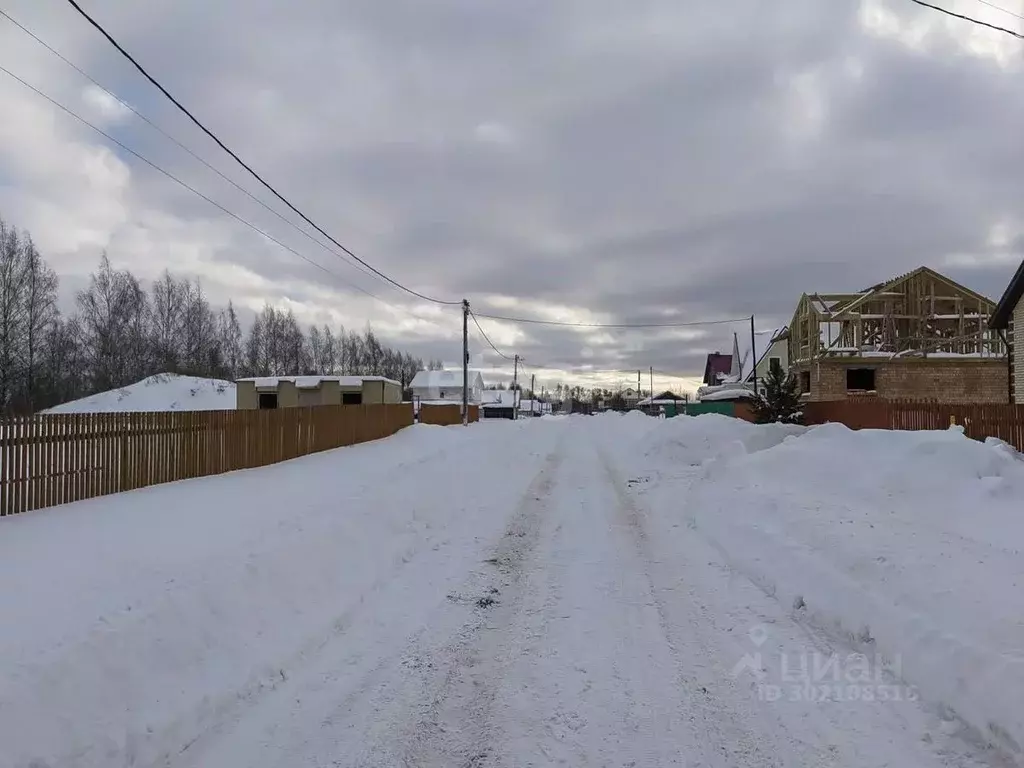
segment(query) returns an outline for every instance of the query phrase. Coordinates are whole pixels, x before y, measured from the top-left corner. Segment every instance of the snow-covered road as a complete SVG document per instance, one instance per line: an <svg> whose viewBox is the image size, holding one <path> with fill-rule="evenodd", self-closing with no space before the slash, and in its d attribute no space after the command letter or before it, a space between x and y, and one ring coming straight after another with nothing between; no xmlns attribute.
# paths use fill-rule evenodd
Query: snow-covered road
<svg viewBox="0 0 1024 768"><path fill-rule="evenodd" d="M0 553L60 547L54 536L92 515L91 526L128 525L132 551L81 565L57 583L43 584L44 600L85 594L80 616L58 619L3 596L0 608L20 609L18 629L0 636L0 680L0 764L27 768L124 765L175 768L294 768L298 766L758 766L980 766L1013 764L981 743L963 721L919 698L911 683L872 670L853 697L816 685L800 694L791 677L801 663L839 673L857 649L801 620L797 609L733 567L720 543L704 535L688 514L688 489L702 471L683 462L674 473L670 494L651 492L658 480L630 448L633 436L651 427L617 417L571 418L457 428L414 428L385 442L323 454L265 470L179 484L31 516L2 531ZM177 538L154 541L127 518L147 495L151 503L177 511ZM247 502L190 549L188 532L218 511L211 505L244 487ZM109 601L101 589L120 573L136 580ZM190 551L160 558L168 545Z"/></svg>

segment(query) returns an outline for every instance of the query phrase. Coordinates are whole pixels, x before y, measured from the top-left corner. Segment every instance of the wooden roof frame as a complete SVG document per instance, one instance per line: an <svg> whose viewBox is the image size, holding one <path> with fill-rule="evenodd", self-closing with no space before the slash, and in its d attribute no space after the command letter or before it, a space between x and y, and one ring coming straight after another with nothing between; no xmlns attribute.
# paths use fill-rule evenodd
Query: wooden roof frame
<svg viewBox="0 0 1024 768"><path fill-rule="evenodd" d="M834 355L863 356L869 353L877 360L879 353L889 352L893 355L941 353L969 356L1001 356L1006 354L1004 341L989 326L989 321L996 309L996 302L927 267L921 267L856 293L802 293L789 326L791 365Z"/></svg>

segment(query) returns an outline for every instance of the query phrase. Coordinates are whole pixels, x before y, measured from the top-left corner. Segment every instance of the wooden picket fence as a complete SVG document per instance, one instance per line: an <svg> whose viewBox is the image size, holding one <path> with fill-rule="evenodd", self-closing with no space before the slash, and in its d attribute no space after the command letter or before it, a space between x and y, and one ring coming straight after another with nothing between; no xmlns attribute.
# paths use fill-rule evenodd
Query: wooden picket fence
<svg viewBox="0 0 1024 768"><path fill-rule="evenodd" d="M419 406L419 423L446 426L450 426L462 424L462 414L461 405L423 404ZM469 404L469 423L479 422L479 405Z"/></svg>
<svg viewBox="0 0 1024 768"><path fill-rule="evenodd" d="M328 406L266 410L39 415L0 421L0 517L162 483L263 466L333 448L381 439L413 423L412 404Z"/></svg>
<svg viewBox="0 0 1024 768"><path fill-rule="evenodd" d="M804 419L808 425L837 422L854 429L926 430L947 429L952 424L963 426L966 436L981 440L992 436L1013 445L1018 451L1024 451L1024 406L1004 404L953 404L915 401L851 399L839 401L815 402L805 404Z"/></svg>

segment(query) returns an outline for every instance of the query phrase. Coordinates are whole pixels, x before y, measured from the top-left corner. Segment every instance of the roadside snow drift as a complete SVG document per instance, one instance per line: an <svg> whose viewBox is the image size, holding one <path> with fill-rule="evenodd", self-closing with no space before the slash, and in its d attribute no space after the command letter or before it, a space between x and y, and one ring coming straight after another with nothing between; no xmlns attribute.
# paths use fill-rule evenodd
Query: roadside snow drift
<svg viewBox="0 0 1024 768"><path fill-rule="evenodd" d="M228 381L164 373L152 376L125 387L100 393L53 407L44 413L57 414L113 412L199 411L204 410L234 410L236 406L235 383Z"/></svg>
<svg viewBox="0 0 1024 768"><path fill-rule="evenodd" d="M163 485L0 520L0 613L0 766L64 768L159 764L246 700L286 679L295 664L349 626L353 609L372 599L383 580L424 548L446 558L438 569L465 567L467 525L494 518L491 487L526 485L541 459L536 445L545 441L543 428L527 439L518 425L504 425L499 438L527 475L509 477L507 461L491 462L495 441L486 424L467 429L416 425L382 441L326 452L265 468ZM437 497L468 481L473 492L440 504ZM353 645L346 650L355 657L364 649ZM412 612L404 603L393 609Z"/></svg>
<svg viewBox="0 0 1024 768"><path fill-rule="evenodd" d="M0 520L0 768L290 768L294 766L642 766L904 768L1008 766L1024 754L1024 460L1003 444L971 442L958 432L851 432L841 427L758 426L716 415L660 420L632 414L487 422L467 428L417 425L382 440L257 469L147 488ZM856 690L896 690L898 698L765 696L761 684L783 679L779 659L847 660L857 652L885 659L896 676Z"/></svg>
<svg viewBox="0 0 1024 768"><path fill-rule="evenodd" d="M948 708L994 743L1018 754L1024 741L1024 457L1000 441L981 443L968 439L958 430L925 432L851 431L838 424L810 428L750 425L720 417L704 416L666 422L643 438L643 462L663 474L661 486L648 492L664 504L681 497L680 483L687 489L679 514L724 553L732 567L805 620L826 629L864 651L884 654L926 700ZM690 476L680 477L679 464L699 465Z"/></svg>

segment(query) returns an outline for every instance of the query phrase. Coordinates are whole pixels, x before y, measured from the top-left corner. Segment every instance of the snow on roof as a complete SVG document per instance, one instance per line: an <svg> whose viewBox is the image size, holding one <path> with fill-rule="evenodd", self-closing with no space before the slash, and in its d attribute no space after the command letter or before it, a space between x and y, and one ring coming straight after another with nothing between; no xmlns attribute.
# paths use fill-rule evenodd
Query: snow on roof
<svg viewBox="0 0 1024 768"><path fill-rule="evenodd" d="M380 376L346 376L324 375L306 375L302 376L276 376L240 378L237 382L253 382L257 389L276 389L283 380L292 383L299 389L314 389L320 386L324 382L336 382L342 387L361 387L364 381L385 382L401 386L400 382Z"/></svg>
<svg viewBox="0 0 1024 768"><path fill-rule="evenodd" d="M536 412L542 412L545 410L550 408L549 404L539 400L522 399L519 404L519 411Z"/></svg>
<svg viewBox="0 0 1024 768"><path fill-rule="evenodd" d="M731 383L715 386L706 386L698 389L697 396L700 401L712 401L733 400L751 398L755 397L754 393L744 385L735 383Z"/></svg>
<svg viewBox="0 0 1024 768"><path fill-rule="evenodd" d="M463 382L463 373L461 369L452 370L418 371L409 386L415 388L461 387ZM470 386L477 386L482 385L482 376L479 370L469 370L468 375L470 382Z"/></svg>
<svg viewBox="0 0 1024 768"><path fill-rule="evenodd" d="M110 390L56 406L43 412L51 414L125 412L194 411L205 410L234 410L236 406L236 388L234 382L166 373L160 373L122 388Z"/></svg>
<svg viewBox="0 0 1024 768"><path fill-rule="evenodd" d="M512 390L484 390L482 394L482 401L481 406L485 408L489 407L496 408L510 408L514 406L516 393Z"/></svg>

